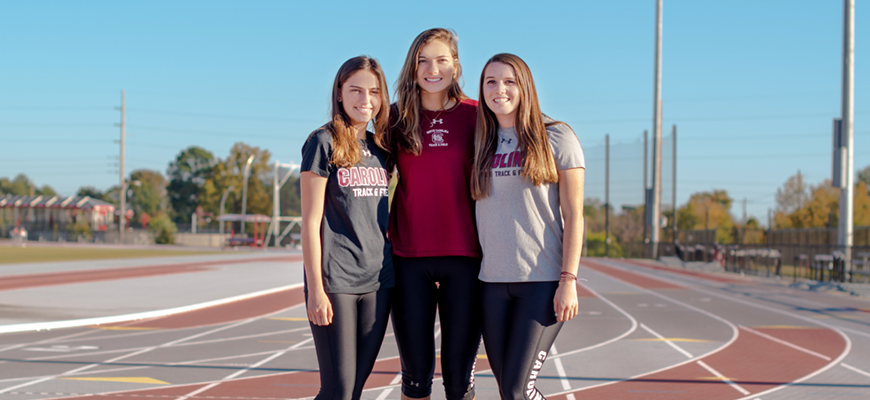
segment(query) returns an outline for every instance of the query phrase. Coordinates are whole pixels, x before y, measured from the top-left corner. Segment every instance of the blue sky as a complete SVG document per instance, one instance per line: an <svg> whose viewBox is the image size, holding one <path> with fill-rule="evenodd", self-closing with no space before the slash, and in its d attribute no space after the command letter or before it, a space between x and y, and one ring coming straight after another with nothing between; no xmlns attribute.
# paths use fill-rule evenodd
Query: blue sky
<svg viewBox="0 0 870 400"><path fill-rule="evenodd" d="M603 135L610 134L613 148L611 198L616 205L641 203L640 137L652 124L655 0L430 3L386 2L369 3L333 1L320 4L283 1L21 2L3 2L0 14L0 178L25 173L39 185L49 184L65 196L88 184L103 189L118 183L116 168L120 90L127 92L127 172L143 167L165 172L168 164L185 147L198 144L222 158L238 140L267 149L281 162L300 161L300 148L307 135L326 120L330 85L340 63L362 53L381 60L391 89L411 41L422 30L440 25L458 31L466 94L476 99L479 74L485 60L497 52L515 52L531 66L544 112L573 126L590 159L586 194L603 199ZM749 213L765 222L777 188L799 169L812 184L831 177L831 119L840 116L842 24L842 1L664 1L663 90L665 132L678 125L678 204L699 190L726 189L737 202L747 199ZM867 67L862 63L868 15L859 3L856 10L855 125L856 171L870 164L870 108L865 101ZM731 210L739 219L743 211L737 206ZM663 202L670 203L669 188Z"/></svg>

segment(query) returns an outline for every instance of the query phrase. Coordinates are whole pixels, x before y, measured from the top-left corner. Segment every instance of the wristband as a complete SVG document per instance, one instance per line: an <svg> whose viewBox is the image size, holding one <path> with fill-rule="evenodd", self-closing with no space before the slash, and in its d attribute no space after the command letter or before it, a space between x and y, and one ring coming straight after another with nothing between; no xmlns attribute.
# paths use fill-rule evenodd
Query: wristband
<svg viewBox="0 0 870 400"><path fill-rule="evenodd" d="M577 281L577 276L574 274L567 271L562 271L560 274L560 280L567 279Z"/></svg>

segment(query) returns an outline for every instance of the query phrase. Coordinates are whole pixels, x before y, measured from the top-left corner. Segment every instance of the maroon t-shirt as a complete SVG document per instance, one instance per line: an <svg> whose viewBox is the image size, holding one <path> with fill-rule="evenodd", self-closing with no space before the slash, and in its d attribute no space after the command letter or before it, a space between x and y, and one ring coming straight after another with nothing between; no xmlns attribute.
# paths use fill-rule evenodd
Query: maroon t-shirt
<svg viewBox="0 0 870 400"><path fill-rule="evenodd" d="M423 110L420 123L422 138L422 150L419 156L400 150L396 150L399 179L393 200L389 223L389 236L393 246L393 254L403 257L465 256L478 258L482 256L477 234L474 213L474 202L470 196L469 181L474 153L474 136L477 114L477 100L465 99L449 110L437 111ZM391 114L399 115L394 103Z"/></svg>

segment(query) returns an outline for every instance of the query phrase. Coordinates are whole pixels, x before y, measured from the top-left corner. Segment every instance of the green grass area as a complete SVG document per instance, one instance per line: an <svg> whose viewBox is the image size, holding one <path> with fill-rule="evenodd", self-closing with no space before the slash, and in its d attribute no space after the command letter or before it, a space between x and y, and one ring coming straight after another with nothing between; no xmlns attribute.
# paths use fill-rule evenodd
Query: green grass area
<svg viewBox="0 0 870 400"><path fill-rule="evenodd" d="M0 246L0 264L34 263L39 262L75 261L90 260L119 259L178 256L205 254L214 254L216 252L200 251L146 249L122 249L59 247L30 246L25 248L9 246Z"/></svg>

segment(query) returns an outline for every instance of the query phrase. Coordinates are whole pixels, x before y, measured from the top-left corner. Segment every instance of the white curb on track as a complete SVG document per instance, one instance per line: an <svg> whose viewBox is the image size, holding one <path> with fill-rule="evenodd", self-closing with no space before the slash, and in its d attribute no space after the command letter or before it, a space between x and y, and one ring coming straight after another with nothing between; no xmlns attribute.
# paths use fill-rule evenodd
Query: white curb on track
<svg viewBox="0 0 870 400"><path fill-rule="evenodd" d="M58 321L18 324L0 326L0 334L7 333L36 331L106 324L161 317L225 304L296 288L301 287L301 283L270 289L191 305L172 308L162 310L158 310L122 315Z"/></svg>

